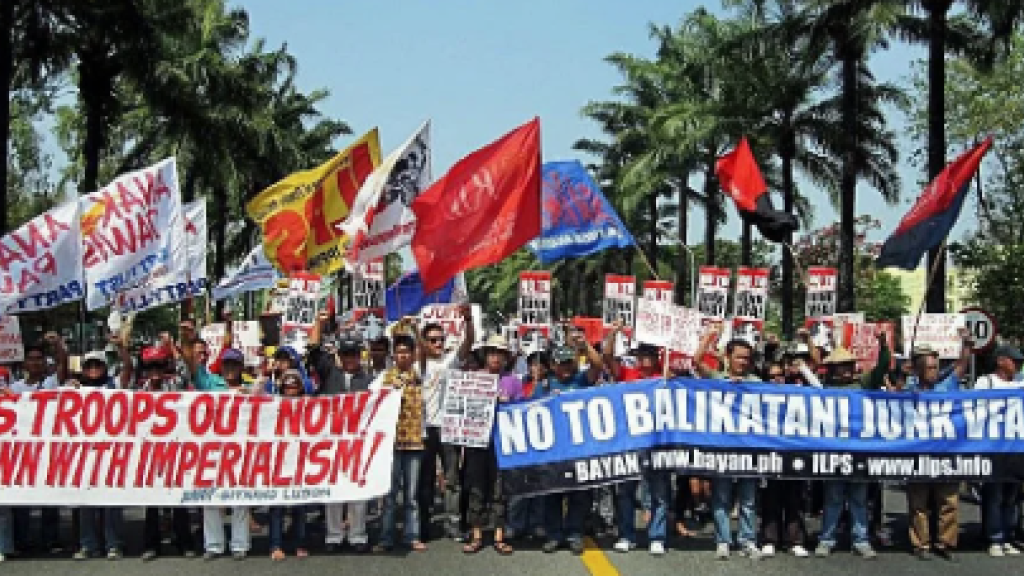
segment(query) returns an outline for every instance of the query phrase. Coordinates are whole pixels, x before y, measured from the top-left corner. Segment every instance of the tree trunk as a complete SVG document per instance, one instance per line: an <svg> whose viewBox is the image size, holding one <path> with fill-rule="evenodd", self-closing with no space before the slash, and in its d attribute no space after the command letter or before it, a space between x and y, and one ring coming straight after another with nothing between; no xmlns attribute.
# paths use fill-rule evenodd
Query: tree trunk
<svg viewBox="0 0 1024 576"><path fill-rule="evenodd" d="M650 217L649 228L649 235L647 253L646 255L651 266L655 268L651 271L652 279L656 274L659 259L658 248L658 209L657 204L658 194L653 192L649 196L648 201L649 219Z"/></svg>
<svg viewBox="0 0 1024 576"><path fill-rule="evenodd" d="M689 269L689 253L687 244L688 238L688 194L687 177L683 177L678 190L678 207L677 234L680 245L677 258L677 270L675 286L675 302L680 305L685 305L685 296L691 283L689 279L694 272ZM691 295L691 303L695 297L695 295Z"/></svg>
<svg viewBox="0 0 1024 576"><path fill-rule="evenodd" d="M13 88L13 61L14 57L13 48L14 22L14 0L5 0L0 8L0 29L3 35L0 45L2 52L0 56L0 79L6 87L8 96L5 100L0 117L0 137L3 143L3 155L5 160L0 168L0 236L7 234L9 223L9 200L7 194L9 148L11 109L11 101L9 96Z"/></svg>
<svg viewBox="0 0 1024 576"><path fill-rule="evenodd" d="M855 213L857 174L856 159L857 138L858 88L857 70L860 59L859 54L849 53L843 55L841 63L841 122L843 129L844 153L840 185L840 231L838 293L837 312L855 312L855 279L854 275Z"/></svg>
<svg viewBox="0 0 1024 576"><path fill-rule="evenodd" d="M717 181L714 172L715 159L712 157L708 163L705 173L704 189L705 199L705 215L706 219L705 232L705 264L712 265L716 264L715 244L717 229L718 208L719 204L718 200Z"/></svg>
<svg viewBox="0 0 1024 576"><path fill-rule="evenodd" d="M781 318L783 335L785 340L792 340L794 335L794 263L793 256L788 246L792 246L792 234L788 234L786 240L787 246L782 247L782 278L781 299L782 311ZM792 132L787 132L780 147L780 152L782 168L784 210L788 215L793 213L795 202L795 186L793 168L793 159L796 147L795 138Z"/></svg>
<svg viewBox="0 0 1024 576"><path fill-rule="evenodd" d="M212 230L214 243L214 264L213 277L219 279L224 277L226 269L226 253L227 245L226 232L228 208L227 203L227 194L223 193L213 194L214 202L214 225ZM224 307L224 300L216 302L216 318L221 318Z"/></svg>
<svg viewBox="0 0 1024 576"><path fill-rule="evenodd" d="M752 232L751 225L745 219L742 223L741 234L741 265L747 267L752 266Z"/></svg>
<svg viewBox="0 0 1024 576"><path fill-rule="evenodd" d="M948 0L939 0L925 3L928 13L929 39L928 72L928 160L927 164L929 179L936 177L942 170L946 162L946 140L944 120L945 88L945 60L947 21L947 14L952 2ZM944 313L946 309L946 270L945 255L940 246L929 251L926 270L929 275L934 270L931 283L927 286L926 307L928 313Z"/></svg>

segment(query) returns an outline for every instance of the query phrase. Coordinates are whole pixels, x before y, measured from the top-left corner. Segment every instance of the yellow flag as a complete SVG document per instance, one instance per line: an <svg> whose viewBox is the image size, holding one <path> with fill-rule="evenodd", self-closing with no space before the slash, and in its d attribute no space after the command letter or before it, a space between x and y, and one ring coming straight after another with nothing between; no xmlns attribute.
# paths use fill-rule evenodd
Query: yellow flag
<svg viewBox="0 0 1024 576"><path fill-rule="evenodd" d="M335 272L343 266L344 235L337 227L347 216L357 193L363 182L381 162L378 130L374 128L354 143L323 164L313 169L292 174L264 190L246 206L248 216L261 225L265 255L279 270L286 274L306 270L323 275Z"/></svg>

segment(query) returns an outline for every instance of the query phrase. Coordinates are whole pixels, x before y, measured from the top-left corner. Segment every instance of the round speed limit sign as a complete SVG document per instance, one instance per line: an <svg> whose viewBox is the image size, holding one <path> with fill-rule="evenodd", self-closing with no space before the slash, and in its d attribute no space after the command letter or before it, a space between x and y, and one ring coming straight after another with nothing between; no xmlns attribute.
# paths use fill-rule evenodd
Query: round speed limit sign
<svg viewBox="0 0 1024 576"><path fill-rule="evenodd" d="M987 350L992 347L995 343L998 332L998 326L994 317L989 313L977 307L971 307L960 311L965 317L965 324L974 342L973 352L977 354Z"/></svg>

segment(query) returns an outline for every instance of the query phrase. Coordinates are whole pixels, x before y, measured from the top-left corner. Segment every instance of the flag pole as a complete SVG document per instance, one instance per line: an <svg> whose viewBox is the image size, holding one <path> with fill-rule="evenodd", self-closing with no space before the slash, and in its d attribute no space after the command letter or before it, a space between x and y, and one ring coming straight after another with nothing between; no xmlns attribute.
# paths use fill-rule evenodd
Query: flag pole
<svg viewBox="0 0 1024 576"><path fill-rule="evenodd" d="M642 249L637 245L635 245L638 254L652 276L656 280L660 280L660 278L656 271Z"/></svg>
<svg viewBox="0 0 1024 576"><path fill-rule="evenodd" d="M924 295L917 311L909 347L904 352L909 359L912 356L913 348L921 316L922 316L927 300L926 295L937 273L940 263L945 261L946 243L944 240L941 245L927 277L924 289Z"/></svg>

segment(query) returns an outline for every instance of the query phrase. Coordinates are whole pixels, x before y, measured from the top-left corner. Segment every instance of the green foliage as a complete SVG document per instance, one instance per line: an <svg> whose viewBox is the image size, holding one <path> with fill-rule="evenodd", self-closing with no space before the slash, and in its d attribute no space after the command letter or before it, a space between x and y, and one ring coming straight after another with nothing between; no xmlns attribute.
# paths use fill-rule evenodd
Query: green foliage
<svg viewBox="0 0 1024 576"><path fill-rule="evenodd" d="M1024 252L1024 244L990 244L976 236L967 242L951 247L955 260L959 266L973 270L968 288L972 300L984 309L994 315L999 322L999 330L1002 337L1018 343L1024 341L1024 324L1018 321L1024 296L1024 260L1021 256Z"/></svg>

